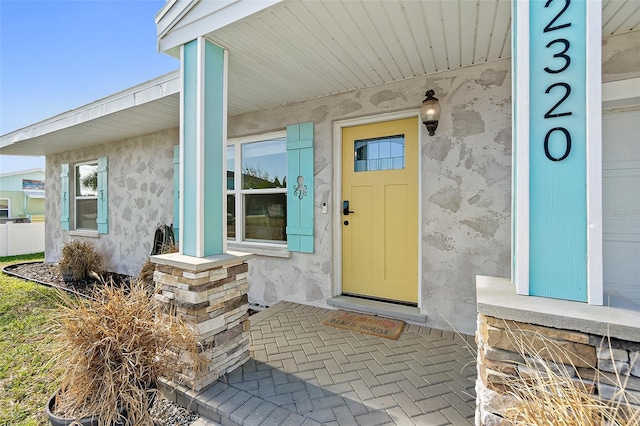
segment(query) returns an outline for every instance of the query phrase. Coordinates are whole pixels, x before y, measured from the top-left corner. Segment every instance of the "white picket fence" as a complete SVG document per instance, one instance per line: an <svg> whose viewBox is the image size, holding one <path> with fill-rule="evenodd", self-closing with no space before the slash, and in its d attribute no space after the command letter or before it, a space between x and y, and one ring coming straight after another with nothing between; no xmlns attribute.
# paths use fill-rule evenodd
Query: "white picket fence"
<svg viewBox="0 0 640 426"><path fill-rule="evenodd" d="M0 225L0 257L26 254L44 251L45 243L45 223L6 223Z"/></svg>

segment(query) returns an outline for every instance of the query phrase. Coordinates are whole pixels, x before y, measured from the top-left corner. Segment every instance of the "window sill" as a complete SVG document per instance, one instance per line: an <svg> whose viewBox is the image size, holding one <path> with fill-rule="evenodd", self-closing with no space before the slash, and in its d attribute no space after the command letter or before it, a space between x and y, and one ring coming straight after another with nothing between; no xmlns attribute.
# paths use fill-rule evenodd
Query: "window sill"
<svg viewBox="0 0 640 426"><path fill-rule="evenodd" d="M72 230L67 233L71 236L78 236L92 238L99 238L99 235L98 231L84 230Z"/></svg>
<svg viewBox="0 0 640 426"><path fill-rule="evenodd" d="M271 245L255 243L236 243L228 242L227 246L229 250L250 253L259 256L289 258L290 254L286 245L280 246Z"/></svg>

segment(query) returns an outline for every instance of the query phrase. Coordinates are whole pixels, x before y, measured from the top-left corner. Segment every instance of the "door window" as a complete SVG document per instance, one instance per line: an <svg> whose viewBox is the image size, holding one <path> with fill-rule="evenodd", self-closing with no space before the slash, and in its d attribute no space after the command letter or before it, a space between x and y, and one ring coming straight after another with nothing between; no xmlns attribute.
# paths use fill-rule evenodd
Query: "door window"
<svg viewBox="0 0 640 426"><path fill-rule="evenodd" d="M397 135L385 137L359 140L354 141L354 171L357 172L404 169L405 165L405 139L404 135Z"/></svg>

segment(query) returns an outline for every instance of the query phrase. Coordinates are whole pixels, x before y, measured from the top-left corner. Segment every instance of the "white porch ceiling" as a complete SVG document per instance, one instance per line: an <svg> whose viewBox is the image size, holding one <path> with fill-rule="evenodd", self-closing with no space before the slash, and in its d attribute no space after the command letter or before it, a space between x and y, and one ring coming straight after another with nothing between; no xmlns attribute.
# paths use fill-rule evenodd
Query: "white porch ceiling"
<svg viewBox="0 0 640 426"><path fill-rule="evenodd" d="M270 106L329 95L504 58L510 56L511 0L424 0L366 1L336 0L332 1L283 1L263 11L208 34L207 38L229 49L229 113L233 115Z"/></svg>
<svg viewBox="0 0 640 426"><path fill-rule="evenodd" d="M511 0L351 0L309 1L285 0L266 9L206 34L209 39L229 50L229 114L234 115L284 104L333 94L510 57L511 53ZM603 0L603 37L640 29L640 3L636 0ZM199 5L192 9L197 15Z"/></svg>
<svg viewBox="0 0 640 426"><path fill-rule="evenodd" d="M511 56L511 0L290 0L257 2L253 0L170 0L158 15L159 45L174 55L181 39L188 41L199 35L202 28L217 28L205 36L229 50L228 114L235 115L295 102L506 58ZM132 88L104 99L0 137L0 154L23 155L46 155L146 134L179 126L179 75L175 73ZM602 0L602 24L604 37L640 29L640 2L636 0ZM248 10L260 10L242 18L240 12L246 3ZM415 101L417 106L422 96L420 92Z"/></svg>

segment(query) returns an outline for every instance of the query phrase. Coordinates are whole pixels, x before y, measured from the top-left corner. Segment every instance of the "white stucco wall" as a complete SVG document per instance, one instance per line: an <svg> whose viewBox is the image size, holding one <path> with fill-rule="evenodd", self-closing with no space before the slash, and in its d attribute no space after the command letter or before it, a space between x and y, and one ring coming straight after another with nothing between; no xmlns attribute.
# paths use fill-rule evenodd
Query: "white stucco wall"
<svg viewBox="0 0 640 426"><path fill-rule="evenodd" d="M99 252L105 256L109 270L120 273L136 275L150 253L157 222L162 221L168 224L173 222L173 146L179 143L178 128L158 133L112 143L50 156L46 160L47 179L45 255L46 262L57 262L65 243L72 239L82 239L94 242ZM102 156L107 156L109 164L108 184L109 202L109 233L92 238L71 235L72 233L60 230L60 172L62 164L67 163L72 167L73 163L94 160Z"/></svg>

